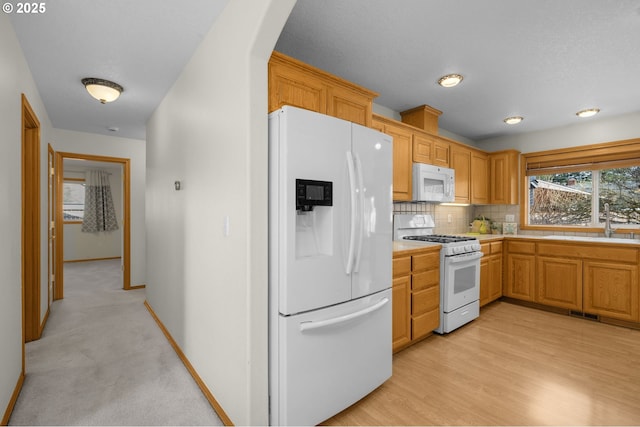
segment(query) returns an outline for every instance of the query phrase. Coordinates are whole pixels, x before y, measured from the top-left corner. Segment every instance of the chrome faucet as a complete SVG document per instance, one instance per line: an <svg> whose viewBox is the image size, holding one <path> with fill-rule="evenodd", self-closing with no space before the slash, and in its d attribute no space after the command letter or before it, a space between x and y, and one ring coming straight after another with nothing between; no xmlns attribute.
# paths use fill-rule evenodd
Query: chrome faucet
<svg viewBox="0 0 640 427"><path fill-rule="evenodd" d="M610 220L610 213L609 204L605 202L604 206L605 210L605 220L604 235L606 238L610 238L612 236L613 230L611 227Z"/></svg>

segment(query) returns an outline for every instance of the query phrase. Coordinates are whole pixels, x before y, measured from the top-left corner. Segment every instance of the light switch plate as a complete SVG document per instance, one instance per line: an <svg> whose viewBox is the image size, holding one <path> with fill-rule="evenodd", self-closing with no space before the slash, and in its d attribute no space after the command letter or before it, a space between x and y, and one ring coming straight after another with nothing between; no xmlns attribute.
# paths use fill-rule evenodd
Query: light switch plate
<svg viewBox="0 0 640 427"><path fill-rule="evenodd" d="M514 222L515 220L515 215L511 214L507 214L506 216L505 214L505 221L508 222Z"/></svg>

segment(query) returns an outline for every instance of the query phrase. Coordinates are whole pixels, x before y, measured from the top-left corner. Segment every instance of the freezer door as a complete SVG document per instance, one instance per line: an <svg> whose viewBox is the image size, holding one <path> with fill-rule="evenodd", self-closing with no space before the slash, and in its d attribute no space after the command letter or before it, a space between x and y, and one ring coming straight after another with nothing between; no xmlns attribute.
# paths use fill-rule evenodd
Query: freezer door
<svg viewBox="0 0 640 427"><path fill-rule="evenodd" d="M343 120L293 107L284 107L270 117L270 262L271 292L277 292L278 309L281 314L292 314L340 303L351 299L351 277L345 270L346 259L343 236L348 233L350 211L348 186L345 181L347 158L351 144L351 124ZM296 211L296 179L331 182L333 190L332 206L315 206L310 212Z"/></svg>
<svg viewBox="0 0 640 427"><path fill-rule="evenodd" d="M271 425L315 425L329 418L357 401L379 386L391 376L392 365L391 332L391 289L380 293L324 309L295 316L279 317L279 334L278 351L272 354L272 373L270 389L271 399Z"/></svg>
<svg viewBox="0 0 640 427"><path fill-rule="evenodd" d="M392 273L392 225L393 217L392 194L392 138L372 129L352 124L352 149L358 183L358 230L356 258L354 263L352 285L352 298L358 298L391 287Z"/></svg>

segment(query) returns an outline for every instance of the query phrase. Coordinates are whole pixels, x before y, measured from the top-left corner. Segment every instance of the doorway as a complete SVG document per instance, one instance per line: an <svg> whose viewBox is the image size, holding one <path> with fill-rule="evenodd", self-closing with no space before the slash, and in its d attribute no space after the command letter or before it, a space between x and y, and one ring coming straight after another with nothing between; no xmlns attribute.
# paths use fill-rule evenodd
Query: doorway
<svg viewBox="0 0 640 427"><path fill-rule="evenodd" d="M64 211L63 207L64 175L64 160L73 159L94 162L108 163L121 166L122 174L122 247L122 288L126 290L132 289L130 275L130 159L84 154L61 152L55 152L55 168L58 172L56 176L55 205L56 203L55 227L57 234L55 240L55 251L56 255L55 266L55 280L54 299L56 300L64 298L64 281L63 277L64 249Z"/></svg>

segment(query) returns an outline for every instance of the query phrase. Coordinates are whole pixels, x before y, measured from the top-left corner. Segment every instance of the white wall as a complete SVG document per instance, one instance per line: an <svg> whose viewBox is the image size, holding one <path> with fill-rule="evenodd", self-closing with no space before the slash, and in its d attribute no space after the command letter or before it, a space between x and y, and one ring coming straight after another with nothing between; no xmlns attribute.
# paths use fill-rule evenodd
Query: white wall
<svg viewBox="0 0 640 427"><path fill-rule="evenodd" d="M553 149L593 144L629 139L640 138L640 112L606 118L589 118L572 125L541 131L484 140L478 142L477 146L484 150L491 151L514 148L524 153L541 151Z"/></svg>
<svg viewBox="0 0 640 427"><path fill-rule="evenodd" d="M51 144L55 151L71 153L95 155L130 159L130 179L131 191L130 195L131 221L131 286L146 284L146 264L145 247L146 243L145 212L145 170L146 164L145 141L141 140L94 134L58 129L53 129L51 133Z"/></svg>
<svg viewBox="0 0 640 427"><path fill-rule="evenodd" d="M50 122L10 22L6 14L2 13L0 17L0 183L0 273L0 373L0 415L4 414L21 372L22 368L22 309L21 284L21 93L25 94L40 122L41 130L41 179L40 183L42 199L41 206L41 310L40 317L43 318L47 309L47 228L47 180L47 143L51 130Z"/></svg>
<svg viewBox="0 0 640 427"><path fill-rule="evenodd" d="M231 0L201 44L175 84L147 123L147 300L230 418L237 425L268 424L268 386L267 177L267 64L269 56L295 1L272 0L261 2L246 0ZM223 221L227 215L230 219L230 235L223 235ZM182 180L182 191L174 191L174 180Z"/></svg>
<svg viewBox="0 0 640 427"><path fill-rule="evenodd" d="M82 232L82 223L64 223L64 261L74 261L120 257L122 253L123 218L122 167L100 167L94 162L86 162L86 167L64 168L64 178L80 178L85 179L87 169L101 169L109 172L109 183L119 229L108 233L90 233Z"/></svg>

